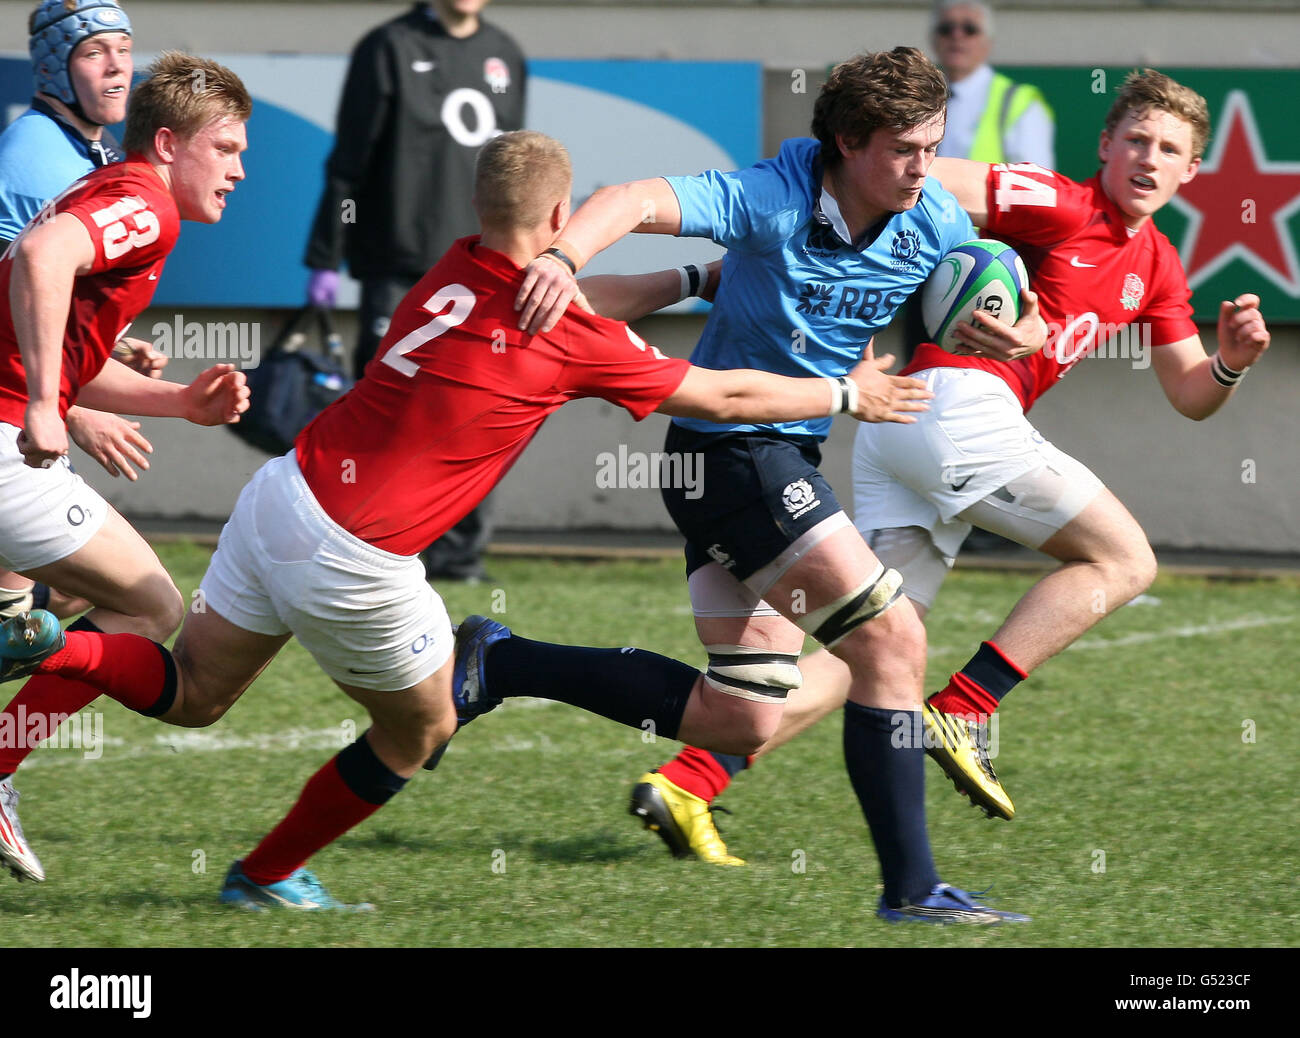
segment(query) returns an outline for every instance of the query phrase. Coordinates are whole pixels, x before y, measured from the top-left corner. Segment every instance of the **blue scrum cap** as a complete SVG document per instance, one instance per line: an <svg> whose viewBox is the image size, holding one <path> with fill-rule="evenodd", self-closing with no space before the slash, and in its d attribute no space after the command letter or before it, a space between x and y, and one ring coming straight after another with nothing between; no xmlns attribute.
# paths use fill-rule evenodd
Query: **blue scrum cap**
<svg viewBox="0 0 1300 1038"><path fill-rule="evenodd" d="M115 0L43 0L31 17L29 46L34 72L36 91L55 97L76 110L81 109L69 76L68 63L73 50L85 39L98 34L120 32L130 35L132 31L128 16Z"/></svg>

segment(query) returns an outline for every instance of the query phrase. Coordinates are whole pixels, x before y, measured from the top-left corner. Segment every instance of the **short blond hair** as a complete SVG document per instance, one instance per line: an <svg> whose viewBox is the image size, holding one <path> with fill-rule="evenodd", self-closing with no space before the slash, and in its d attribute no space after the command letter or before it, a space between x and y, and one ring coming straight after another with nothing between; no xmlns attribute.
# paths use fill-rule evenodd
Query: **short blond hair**
<svg viewBox="0 0 1300 1038"><path fill-rule="evenodd" d="M1105 130L1112 135L1119 123L1131 113L1140 118L1153 109L1166 112L1188 123L1192 132L1192 159L1202 158L1210 136L1210 122L1208 106L1204 98L1192 89L1153 69L1147 68L1130 72L1118 91L1116 99L1106 117Z"/></svg>
<svg viewBox="0 0 1300 1038"><path fill-rule="evenodd" d="M532 228L545 221L558 203L569 198L572 185L572 167L568 152L558 140L536 131L522 130L500 134L483 146L477 157L473 203L483 227L498 230L522 230Z"/></svg>
<svg viewBox="0 0 1300 1038"><path fill-rule="evenodd" d="M144 153L150 148L159 129L167 128L183 139L191 137L214 119L228 117L243 122L249 118L252 108L251 98L239 77L227 68L211 60L169 50L156 59L149 69L149 78L134 89L130 96L123 145L128 152Z"/></svg>

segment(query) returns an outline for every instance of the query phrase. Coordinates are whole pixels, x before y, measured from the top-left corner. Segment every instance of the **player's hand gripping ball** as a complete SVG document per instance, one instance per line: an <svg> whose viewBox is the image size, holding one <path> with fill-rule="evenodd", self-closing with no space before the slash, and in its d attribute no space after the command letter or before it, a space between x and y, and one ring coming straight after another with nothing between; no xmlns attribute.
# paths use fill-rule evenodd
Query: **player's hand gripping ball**
<svg viewBox="0 0 1300 1038"><path fill-rule="evenodd" d="M983 310L1009 325L1019 319L1021 291L1028 286L1028 276L1022 260L1010 246L994 240L978 239L960 244L944 256L923 286L921 299L923 321L932 341L948 352L968 352L952 332L958 323L971 322L974 311Z"/></svg>

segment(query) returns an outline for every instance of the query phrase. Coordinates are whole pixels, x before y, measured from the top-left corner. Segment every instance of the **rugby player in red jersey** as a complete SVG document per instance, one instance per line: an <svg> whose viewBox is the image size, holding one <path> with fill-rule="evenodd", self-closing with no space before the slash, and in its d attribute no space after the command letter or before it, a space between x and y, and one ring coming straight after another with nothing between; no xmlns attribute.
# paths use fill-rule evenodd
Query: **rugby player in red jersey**
<svg viewBox="0 0 1300 1038"><path fill-rule="evenodd" d="M572 309L551 331L538 335L517 330L514 303L524 266L551 243L568 218L572 171L562 145L540 133L519 131L494 138L479 154L474 201L483 235L459 240L405 298L359 384L302 431L292 453L266 463L243 490L200 588L205 610L187 614L170 669L159 673L157 647L143 638L72 632L48 657L34 649L15 664L88 680L131 709L183 726L206 726L224 714L293 634L346 694L367 709L373 726L311 777L288 816L227 875L220 899L238 907L343 908L303 866L310 856L377 810L449 741L459 722L485 710L460 658L443 602L425 579L418 553L475 507L514 462L550 413L572 399L600 396L642 419L653 411L731 420L798 420L845 412L866 420L910 421L928 394L911 379L881 375L891 358L867 359L843 379L795 378L748 370L710 370L664 356L620 322ZM666 667L674 680L694 669L648 652L607 650L627 681L610 685L593 670L590 709L635 727L654 717L660 729L726 746L727 717L684 712L687 694L673 700L660 677ZM657 308L682 297L677 270L630 279L636 305L622 304L620 315ZM604 310L608 277L587 286Z"/></svg>
<svg viewBox="0 0 1300 1038"><path fill-rule="evenodd" d="M1063 564L1028 591L997 631L926 705L926 747L964 793L992 817L1012 818L1015 810L989 761L987 722L1006 692L1108 614L1146 589L1155 577L1156 561L1138 522L1092 472L1050 444L1028 422L1024 413L1078 361L1111 339L1138 350L1150 344L1150 363L1174 409L1196 421L1207 417L1228 401L1245 372L1259 360L1271 339L1252 293L1220 305L1217 354L1208 357L1192 319L1189 288L1177 252L1150 219L1197 171L1209 134L1208 109L1200 95L1153 69L1128 76L1107 117L1098 148L1102 170L1083 184L1030 164L997 165L938 158L930 169L985 233L1017 247L1029 270L1051 335L1042 352L1003 361L996 341L981 330L985 355L956 356L923 344L904 373L924 380L936 394L929 411L910 427L860 426L853 455L857 523L881 561L902 571L904 591L924 617L972 524L1048 554ZM709 804L748 761L689 748L656 772L640 776L631 805L681 857L693 854L718 864L744 864L728 853L711 820ZM759 754L770 752L844 704L849 672L832 654L822 651L800 660L804 686L789 698L779 729Z"/></svg>
<svg viewBox="0 0 1300 1038"><path fill-rule="evenodd" d="M149 304L167 256L178 238L180 220L217 223L229 193L244 176L240 159L251 102L239 79L215 62L174 53L161 57L131 99L125 138L127 161L97 169L64 191L15 240L0 259L0 496L6 511L0 530L0 565L93 603L95 607L71 628L82 632L130 632L162 641L174 631L183 614L183 599L151 548L107 502L70 470L65 416L72 404L135 415L182 417L202 426L233 422L248 405L244 376L228 364L215 364L187 386L151 378L107 359L123 332ZM27 845L18 821L12 773L39 737L0 744L0 860L21 878L43 880L42 865ZM0 716L0 732L19 733L18 716L73 715L100 694L95 687L54 675L38 675L28 682ZM0 647L0 679L28 672L10 658L59 635L57 620L43 612L8 620ZM153 649L152 671L161 676L169 664L160 648Z"/></svg>

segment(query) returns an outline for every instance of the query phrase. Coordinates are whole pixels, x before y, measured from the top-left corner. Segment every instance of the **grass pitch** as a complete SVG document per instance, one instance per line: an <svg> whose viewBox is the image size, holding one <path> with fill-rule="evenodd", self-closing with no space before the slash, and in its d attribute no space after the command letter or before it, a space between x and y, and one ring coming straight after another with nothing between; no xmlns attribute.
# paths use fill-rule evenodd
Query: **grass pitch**
<svg viewBox="0 0 1300 1038"><path fill-rule="evenodd" d="M363 715L293 642L220 725L198 732L166 727L100 699L105 745L98 760L75 748L38 749L20 774L22 820L50 878L43 885L0 883L0 926L10 947L504 946L1255 947L1300 944L1300 928L1286 898L1300 850L1294 813L1300 770L1293 735L1300 642L1300 586L1293 580L1238 582L1163 577L1150 592L1156 601L1125 607L1014 691L1000 714L998 770L1019 809L1013 824L985 820L928 764L928 809L934 851L944 879L969 889L992 888L993 903L1030 914L1035 922L988 931L883 924L873 917L880 881L866 829L843 769L839 718L834 716L739 778L722 798L724 838L749 867L726 869L673 860L625 811L636 775L673 755L677 746L561 705L513 701L459 734L436 773L419 775L382 811L311 862L336 897L376 903L375 913L341 916L236 912L215 902L223 873L283 816L309 775L365 726ZM679 563L573 563L495 558L493 585L443 589L453 619L472 611L494 615L529 637L592 645L634 644L700 664ZM993 630L1034 576L956 572L931 616L929 687L937 688ZM197 585L209 553L184 545L163 548L163 558L186 594Z"/></svg>

